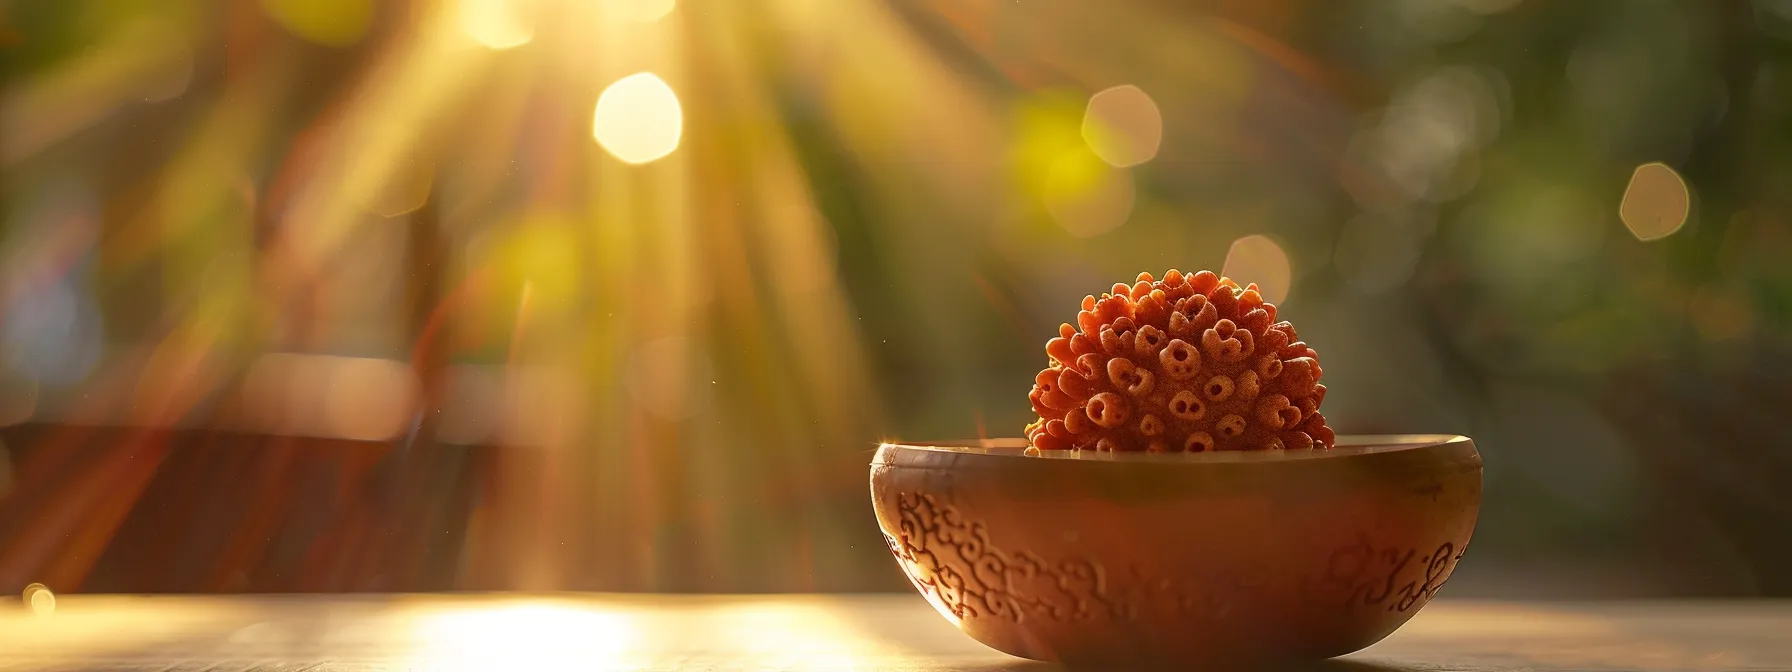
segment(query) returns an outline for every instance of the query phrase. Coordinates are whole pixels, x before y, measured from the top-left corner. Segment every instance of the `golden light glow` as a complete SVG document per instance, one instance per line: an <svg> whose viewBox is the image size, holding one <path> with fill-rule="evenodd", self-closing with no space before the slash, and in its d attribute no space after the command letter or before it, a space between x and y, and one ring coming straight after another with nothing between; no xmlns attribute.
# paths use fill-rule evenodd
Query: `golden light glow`
<svg viewBox="0 0 1792 672"><path fill-rule="evenodd" d="M575 304L588 290L594 271L582 264L577 224L567 218L550 215L526 215L517 218L502 229L481 235L468 243L466 255L478 263L488 266L500 275L507 291L516 291L526 284L530 287L531 311L554 313Z"/></svg>
<svg viewBox="0 0 1792 672"><path fill-rule="evenodd" d="M1266 236L1250 235L1238 239L1230 246L1223 268L1222 275L1233 279L1242 286L1252 283L1257 284L1264 299L1272 303L1280 303L1284 301L1291 285L1291 267L1287 256L1280 246Z"/></svg>
<svg viewBox="0 0 1792 672"><path fill-rule="evenodd" d="M1073 236L1080 238L1093 237L1115 229L1127 220L1134 206L1135 188L1129 171L1108 165L1087 150L1069 152L1054 163L1045 180L1043 200L1047 210L1058 224Z"/></svg>
<svg viewBox="0 0 1792 672"><path fill-rule="evenodd" d="M447 670L546 669L589 669L613 672L635 668L622 658L639 636L634 625L625 615L569 605L524 603L489 609L454 611L421 616L415 630L420 642L416 657L433 669Z"/></svg>
<svg viewBox="0 0 1792 672"><path fill-rule="evenodd" d="M1690 213L1691 193L1681 175L1663 163L1655 162L1642 165L1635 169L1621 200L1619 214L1622 222L1638 240L1649 241L1661 239L1673 234L1684 226Z"/></svg>
<svg viewBox="0 0 1792 672"><path fill-rule="evenodd" d="M171 642L191 641L191 637L216 637L220 624L250 622L256 615L256 607L218 601L193 601L136 595L83 595L59 596L40 583L26 587L19 601L0 603L0 640L9 659L39 661L34 667L57 669L91 669L106 665L102 661L117 654L167 646Z"/></svg>
<svg viewBox="0 0 1792 672"><path fill-rule="evenodd" d="M460 27L467 36L485 47L495 50L505 50L529 43L534 37L534 29L521 15L516 0L460 0L459 7Z"/></svg>
<svg viewBox="0 0 1792 672"><path fill-rule="evenodd" d="M372 0L262 0L262 6L270 18L296 36L326 46L347 46L357 43L365 35L372 23L374 8Z"/></svg>
<svg viewBox="0 0 1792 672"><path fill-rule="evenodd" d="M1160 111L1153 99L1137 86L1124 85L1106 89L1092 96L1085 111L1081 129L1082 136L1088 147L1104 161L1115 167L1128 167L1144 163L1154 158L1158 151L1162 140L1163 122Z"/></svg>
<svg viewBox="0 0 1792 672"><path fill-rule="evenodd" d="M1426 618L1412 620L1402 631L1429 637L1494 636L1521 638L1594 638L1618 635L1620 629L1608 620L1561 610L1486 602L1481 602L1468 609L1456 608L1436 608L1426 612Z"/></svg>
<svg viewBox="0 0 1792 672"><path fill-rule="evenodd" d="M331 168L304 171L295 182L282 221L304 224L284 227L286 232L258 257L258 264L276 287L287 287L318 271L351 240L366 219L368 207L400 167L417 159L429 128L439 128L440 111L479 96L465 82L469 73L486 55L468 47L466 36L452 22L459 17L444 11L437 20L403 36L405 48L392 50L392 56L370 72L368 81L345 101L340 122L318 127L316 162ZM239 112L232 106L220 120L243 118L265 121L265 116Z"/></svg>
<svg viewBox="0 0 1792 672"><path fill-rule="evenodd" d="M768 668L796 672L826 672L861 669L870 658L892 654L889 650L871 643L877 641L841 623L838 615L819 605L807 604L754 604L720 610L714 615L710 630L731 649L747 653Z"/></svg>
<svg viewBox="0 0 1792 672"><path fill-rule="evenodd" d="M676 0L621 0L624 5L624 12L628 19L641 23L650 23L664 18L675 8Z"/></svg>
<svg viewBox="0 0 1792 672"><path fill-rule="evenodd" d="M596 104L593 123L593 138L611 155L628 164L645 164L667 156L677 149L682 135L682 110L677 95L667 83L651 72L640 72L615 81L601 93Z"/></svg>
<svg viewBox="0 0 1792 672"><path fill-rule="evenodd" d="M22 593L22 600L30 609L34 613L40 616L46 616L54 613L56 606L56 598L53 592L47 587L40 583L33 583L26 586Z"/></svg>

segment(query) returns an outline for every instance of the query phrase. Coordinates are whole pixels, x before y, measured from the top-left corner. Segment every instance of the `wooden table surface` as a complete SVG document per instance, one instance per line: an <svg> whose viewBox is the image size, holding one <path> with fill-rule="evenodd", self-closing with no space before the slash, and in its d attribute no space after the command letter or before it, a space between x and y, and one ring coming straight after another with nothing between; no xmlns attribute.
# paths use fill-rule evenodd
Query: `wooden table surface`
<svg viewBox="0 0 1792 672"><path fill-rule="evenodd" d="M55 604L0 600L0 670L547 670L750 670L842 671L1051 670L1052 666L1016 659L983 647L957 632L914 595L834 596L684 596L563 594L559 595L234 596L225 597L57 596ZM1792 670L1792 601L1551 603L1514 603L1439 600L1390 638L1362 652L1318 666L1321 670Z"/></svg>

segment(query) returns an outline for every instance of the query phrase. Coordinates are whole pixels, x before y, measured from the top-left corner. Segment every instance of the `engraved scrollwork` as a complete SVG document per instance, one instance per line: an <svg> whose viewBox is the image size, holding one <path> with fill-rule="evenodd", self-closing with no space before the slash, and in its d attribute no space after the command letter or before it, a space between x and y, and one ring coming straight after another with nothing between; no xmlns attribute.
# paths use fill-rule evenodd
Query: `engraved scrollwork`
<svg viewBox="0 0 1792 672"><path fill-rule="evenodd" d="M982 521L966 521L954 507L940 505L931 495L899 494L897 507L900 514L897 537L886 536L886 542L917 588L932 595L956 617L985 615L1017 622L1029 617L1063 621L1087 619L1106 614L1111 608L1102 567L1088 560L1070 560L1054 565L1029 551L1012 554L993 547Z"/></svg>
<svg viewBox="0 0 1792 672"><path fill-rule="evenodd" d="M1357 541L1334 551L1328 559L1324 576L1302 580L1301 590L1308 597L1334 602L1342 610L1383 606L1388 611L1406 612L1434 597L1451 573L1462 556L1462 550L1454 542L1444 541L1431 552L1423 555L1416 549L1378 548L1366 538L1359 537Z"/></svg>
<svg viewBox="0 0 1792 672"><path fill-rule="evenodd" d="M1447 540L1425 555L1414 549L1382 548L1364 536L1331 552L1320 576L1295 578L1269 575L1254 567L1209 570L1211 575L1174 577L1149 576L1136 566L1116 574L1089 558L1070 558L1054 562L1028 551L1007 552L992 544L984 522L965 519L955 507L940 504L931 494L897 494L896 536L884 535L887 546L916 587L958 618L987 617L1019 622L1029 618L1068 622L1102 619L1123 621L1171 615L1223 618L1267 592L1292 590L1308 599L1342 609L1378 608L1405 613L1434 597L1463 555L1464 547Z"/></svg>

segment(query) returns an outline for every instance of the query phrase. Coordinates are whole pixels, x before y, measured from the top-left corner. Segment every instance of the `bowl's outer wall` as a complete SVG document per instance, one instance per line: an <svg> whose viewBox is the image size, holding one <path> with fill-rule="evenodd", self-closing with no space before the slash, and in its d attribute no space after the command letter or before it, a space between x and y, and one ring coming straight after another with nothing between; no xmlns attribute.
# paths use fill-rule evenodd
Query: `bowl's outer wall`
<svg viewBox="0 0 1792 672"><path fill-rule="evenodd" d="M1204 662L1327 658L1364 648L1391 633L1427 603L1453 571L1473 533L1481 497L1481 461L1471 441L1458 440L1388 452L1284 461L1152 463L1029 458L884 446L871 466L871 490L877 520L902 569L940 613L978 641L1016 656L1056 662Z"/></svg>

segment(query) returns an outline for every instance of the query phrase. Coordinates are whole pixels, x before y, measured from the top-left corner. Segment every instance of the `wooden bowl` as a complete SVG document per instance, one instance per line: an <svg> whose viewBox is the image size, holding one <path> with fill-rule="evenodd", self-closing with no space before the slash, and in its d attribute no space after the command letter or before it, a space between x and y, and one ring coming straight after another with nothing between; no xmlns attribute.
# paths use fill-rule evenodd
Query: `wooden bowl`
<svg viewBox="0 0 1792 672"><path fill-rule="evenodd" d="M1450 575L1471 538L1481 500L1481 460L1471 440L1461 436L1340 436L1333 451L1124 454L1082 452L1026 456L1024 439L979 441L942 445L881 445L872 463L870 480L874 511L893 555L919 591L952 623L987 646L1027 659L1091 666L1288 663L1324 659L1360 650L1391 634L1429 601Z"/></svg>

